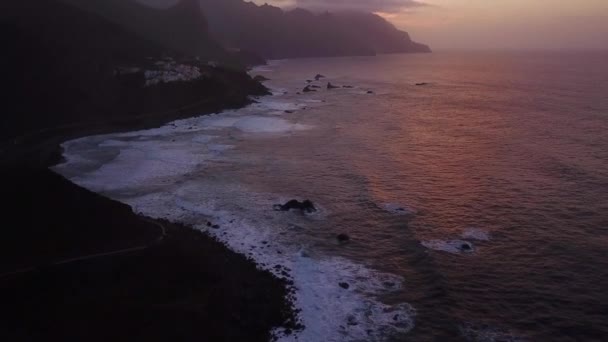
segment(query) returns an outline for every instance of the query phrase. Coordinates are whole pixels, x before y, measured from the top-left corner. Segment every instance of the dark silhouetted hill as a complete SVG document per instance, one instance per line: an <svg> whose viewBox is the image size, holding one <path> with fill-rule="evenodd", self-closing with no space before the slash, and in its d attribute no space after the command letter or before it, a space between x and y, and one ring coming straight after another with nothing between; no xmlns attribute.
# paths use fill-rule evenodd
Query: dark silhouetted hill
<svg viewBox="0 0 608 342"><path fill-rule="evenodd" d="M361 55L372 55L382 53L403 53L430 52L429 47L412 41L408 34L397 29L386 20L375 14L354 12L317 14L304 9L296 9L287 11L268 5L259 6L239 0L201 0L201 6L208 19L209 30L213 36L228 47L250 50L268 59L306 57Z"/></svg>
<svg viewBox="0 0 608 342"><path fill-rule="evenodd" d="M90 11L86 11L58 0L1 2L0 33L4 49L0 59L5 87L2 115L0 119L0 142L4 144L27 133L45 128L77 124L89 124L93 126L107 124L115 125L115 129L125 129L159 124L180 117L246 104L250 94L265 94L265 88L253 80L243 71L209 67L204 63L198 63L204 78L189 82L176 82L144 87L140 79L117 77L117 69L124 67L136 67L145 68L163 56L180 56L170 47L163 46L153 39L142 38L137 32ZM201 19L201 13L196 11L192 15ZM92 132L82 129L74 134Z"/></svg>
<svg viewBox="0 0 608 342"><path fill-rule="evenodd" d="M182 0L174 6L167 9L159 9L146 6L131 0L60 0L74 6L97 14L125 29L160 45L190 56L198 56L207 60L223 60L229 58L226 53L208 34L208 25L197 0Z"/></svg>

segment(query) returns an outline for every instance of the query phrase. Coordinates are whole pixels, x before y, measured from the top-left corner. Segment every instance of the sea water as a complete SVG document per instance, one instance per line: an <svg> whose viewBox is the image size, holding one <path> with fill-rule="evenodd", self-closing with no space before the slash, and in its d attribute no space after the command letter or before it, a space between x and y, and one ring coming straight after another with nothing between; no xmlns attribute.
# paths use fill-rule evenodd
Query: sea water
<svg viewBox="0 0 608 342"><path fill-rule="evenodd" d="M599 52L502 52L440 53L433 54L275 61L251 73L265 75L274 95L260 98L247 108L173 122L157 129L84 138L64 143L66 162L54 169L78 184L128 204L144 215L186 223L218 238L230 248L254 259L261 268L294 281L294 302L305 330L287 336L278 328L274 330L279 341L599 341L608 339L608 72L608 54ZM310 214L274 211L273 206L293 199L313 201L319 211ZM307 84L319 85L315 92L301 92ZM337 234L348 234L350 241L338 242ZM207 219L220 225L219 229L207 228ZM327 81L341 88L327 90ZM317 73L327 77L311 83Z"/></svg>

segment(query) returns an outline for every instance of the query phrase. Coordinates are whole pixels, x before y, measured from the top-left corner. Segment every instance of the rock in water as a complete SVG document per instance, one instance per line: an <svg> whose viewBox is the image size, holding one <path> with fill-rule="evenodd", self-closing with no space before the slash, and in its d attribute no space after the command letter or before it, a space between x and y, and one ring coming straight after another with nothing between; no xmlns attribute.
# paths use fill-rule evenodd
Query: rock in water
<svg viewBox="0 0 608 342"><path fill-rule="evenodd" d="M316 82L317 81L322 78L325 78L325 76L321 74L317 74L315 77Z"/></svg>
<svg viewBox="0 0 608 342"><path fill-rule="evenodd" d="M281 204L277 204L273 206L274 209L280 211L288 211L292 209L298 209L302 211L303 212L309 213L316 212L317 210L312 201L308 200L304 200L303 202L293 199L282 205Z"/></svg>
<svg viewBox="0 0 608 342"><path fill-rule="evenodd" d="M471 244L467 242L463 242L460 247L460 250L466 252L468 252L472 251L472 246Z"/></svg>
<svg viewBox="0 0 608 342"><path fill-rule="evenodd" d="M339 286L344 289L347 289L351 286L347 283L345 282L341 282L340 281Z"/></svg>
<svg viewBox="0 0 608 342"><path fill-rule="evenodd" d="M313 92L317 90L312 89L310 85L307 85L302 91L305 93L309 92Z"/></svg>
<svg viewBox="0 0 608 342"><path fill-rule="evenodd" d="M346 234L342 233L337 236L337 240L340 242L346 242L350 240L350 237Z"/></svg>
<svg viewBox="0 0 608 342"><path fill-rule="evenodd" d="M327 87L327 89L333 89L340 88L339 86L335 86L332 84L330 83L332 82L328 82Z"/></svg>

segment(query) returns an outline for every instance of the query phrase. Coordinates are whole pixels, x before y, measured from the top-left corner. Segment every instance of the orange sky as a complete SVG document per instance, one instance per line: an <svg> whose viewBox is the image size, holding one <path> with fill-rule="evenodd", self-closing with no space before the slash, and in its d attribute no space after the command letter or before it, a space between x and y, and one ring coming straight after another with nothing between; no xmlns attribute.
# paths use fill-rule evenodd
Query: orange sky
<svg viewBox="0 0 608 342"><path fill-rule="evenodd" d="M608 0L418 0L429 6L422 6L395 8L395 4L409 0L368 0L370 8L382 8L383 12L378 12L399 27L409 31L414 39L429 44L434 49L451 48L471 48L475 49L496 48L579 48L608 49ZM298 0L255 0L259 3L289 4ZM348 6L349 1L327 0L327 4L333 2L342 4L333 7ZM321 3L325 0L299 0L299 1ZM366 0L354 0L351 4L356 3L365 5Z"/></svg>

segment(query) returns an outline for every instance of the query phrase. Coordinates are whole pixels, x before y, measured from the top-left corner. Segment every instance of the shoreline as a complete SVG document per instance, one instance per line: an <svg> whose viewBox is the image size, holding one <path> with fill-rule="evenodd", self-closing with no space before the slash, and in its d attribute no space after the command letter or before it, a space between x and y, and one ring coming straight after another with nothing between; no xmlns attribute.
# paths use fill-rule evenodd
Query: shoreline
<svg viewBox="0 0 608 342"><path fill-rule="evenodd" d="M2 310L14 319L3 322L0 335L12 340L26 339L101 340L126 340L144 337L149 340L194 339L269 341L274 328L280 327L287 332L297 329L288 282L258 268L255 262L246 256L234 252L210 235L188 226L156 220L135 214L129 206L84 189L48 169L61 161L61 143L80 137L106 133L115 133L158 127L173 121L243 107L255 101L240 94L232 94L232 99L213 99L187 110L180 108L167 115L143 116L92 123L79 123L42 131L39 136L2 148L2 173L8 197L13 199L7 209L7 222L20 222L3 238L2 247L7 253L1 264L0 293L5 304ZM167 227L163 242L158 242L158 224ZM9 274L24 268L27 272Z"/></svg>
<svg viewBox="0 0 608 342"><path fill-rule="evenodd" d="M278 340L316 340L322 337L331 340L354 339L381 339L390 334L404 334L414 327L415 309L405 302L385 303L381 297L403 289L404 278L377 270L367 263L354 261L342 256L315 252L314 248L309 249L305 242L292 238L294 227L304 227L308 224L288 215L277 215L272 209L274 204L283 203L302 194L298 191L290 194L257 192L238 180L239 173L213 173L213 160L223 161L220 165L236 161L234 169L243 170L248 168L239 167L239 157L231 159L231 148L238 154L238 145L246 140L251 133L252 137L278 137L285 133L299 135L316 126L301 123L289 114L314 107L323 103L312 98L289 95L291 92L275 91L284 85L291 89L292 82L273 77L274 81L268 83L274 90L274 96L244 109L190 120L181 120L156 130L90 137L65 143L67 161L57 171L89 189L100 192L129 205L137 212L153 217L183 223L214 236L232 250L253 258L258 266L288 281L294 290L291 297L298 320L305 328L290 336L283 336L283 331L289 334L295 329L275 329ZM321 221L324 217L323 201L319 198L320 212L314 216ZM203 171L208 177L196 178L196 169ZM124 156L107 161L103 154ZM212 220L212 226L206 224L206 220ZM317 196L309 194L315 202Z"/></svg>

